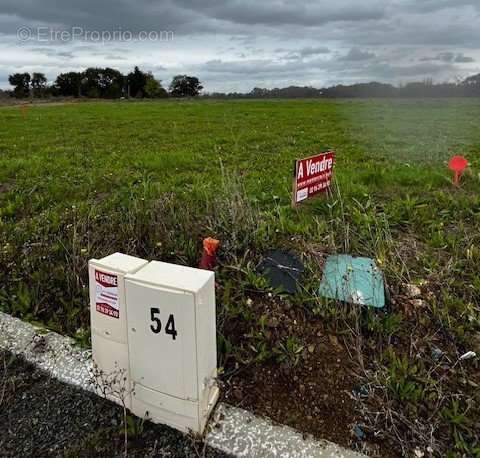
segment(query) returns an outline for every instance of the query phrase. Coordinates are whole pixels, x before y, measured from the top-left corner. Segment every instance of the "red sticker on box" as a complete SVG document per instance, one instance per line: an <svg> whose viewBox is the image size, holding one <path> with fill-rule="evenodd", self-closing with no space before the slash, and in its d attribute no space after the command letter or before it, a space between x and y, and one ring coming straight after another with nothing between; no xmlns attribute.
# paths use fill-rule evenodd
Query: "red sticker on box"
<svg viewBox="0 0 480 458"><path fill-rule="evenodd" d="M116 318L119 318L119 312L118 281L118 276L110 273L106 273L95 269L95 276L96 288L95 292L96 302L96 310L100 313Z"/></svg>

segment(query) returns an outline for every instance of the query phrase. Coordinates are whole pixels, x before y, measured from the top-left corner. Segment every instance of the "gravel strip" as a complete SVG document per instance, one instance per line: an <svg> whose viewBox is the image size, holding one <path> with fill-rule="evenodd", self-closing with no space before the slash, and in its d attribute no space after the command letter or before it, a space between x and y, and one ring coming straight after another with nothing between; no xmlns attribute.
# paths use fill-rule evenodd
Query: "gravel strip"
<svg viewBox="0 0 480 458"><path fill-rule="evenodd" d="M0 351L0 441L0 457L118 457L125 456L125 450L123 418L124 413L121 407L92 393L54 379L46 372L25 361L22 357L16 356L8 352ZM226 457L227 455L166 426L144 422L129 415L127 450L129 457Z"/></svg>

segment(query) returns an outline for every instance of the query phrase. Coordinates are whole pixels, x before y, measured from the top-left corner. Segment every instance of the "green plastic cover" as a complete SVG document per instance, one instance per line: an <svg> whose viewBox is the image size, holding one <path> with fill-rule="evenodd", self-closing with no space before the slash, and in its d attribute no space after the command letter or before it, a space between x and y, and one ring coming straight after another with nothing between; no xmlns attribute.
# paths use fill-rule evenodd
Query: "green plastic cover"
<svg viewBox="0 0 480 458"><path fill-rule="evenodd" d="M353 257L349 255L333 255L328 257L324 269L323 277L319 289L319 295L323 297L339 300L345 302L382 308L385 306L385 296L383 274L372 259L360 257Z"/></svg>

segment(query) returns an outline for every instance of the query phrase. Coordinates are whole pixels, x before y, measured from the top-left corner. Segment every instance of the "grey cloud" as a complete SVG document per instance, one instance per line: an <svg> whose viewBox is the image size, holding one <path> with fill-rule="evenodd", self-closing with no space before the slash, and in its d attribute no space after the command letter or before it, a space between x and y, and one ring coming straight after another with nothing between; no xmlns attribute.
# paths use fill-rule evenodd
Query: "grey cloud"
<svg viewBox="0 0 480 458"><path fill-rule="evenodd" d="M37 0L4 0L0 9L1 13L10 17L12 21L16 19L17 26L23 25L26 20L28 23L47 24L59 29L77 27L81 27L87 30L107 30L112 31L121 29L136 32L143 30L153 30L157 31L187 28L191 22L198 18L198 14L179 7L169 0L158 3L153 3L147 0L124 0L119 2L114 0L104 0L100 2L91 0L84 1L64 0L60 7L57 0L42 0L40 6ZM205 29L201 24L197 24L196 30Z"/></svg>
<svg viewBox="0 0 480 458"><path fill-rule="evenodd" d="M312 29L319 40L332 39L359 45L380 44L424 44L428 43L443 44L478 44L479 32L470 10L479 2L466 0L400 0L393 2L382 2L378 0L365 0L361 2L354 0L322 0L307 2L288 0L171 0L156 2L148 0L104 0L100 2L91 0L82 1L64 0L60 9L56 0L3 0L0 10L0 23L7 21L11 32L14 24L33 23L50 24L55 27L67 27L80 26L89 29L116 30L120 28L134 31L145 30L170 30L188 36L197 33L211 32L237 35L241 40L253 42L261 34L268 34L274 39L283 34L300 37ZM448 16L442 13L447 6L455 6L455 10ZM306 31L297 27L307 27Z"/></svg>
<svg viewBox="0 0 480 458"><path fill-rule="evenodd" d="M475 62L475 59L471 57L467 56L465 56L462 54L458 54L455 59L454 62L457 63L471 63Z"/></svg>
<svg viewBox="0 0 480 458"><path fill-rule="evenodd" d="M301 61L295 61L280 62L269 59L225 61L218 59L210 61L192 68L206 83L207 90L216 90L219 86L227 90L236 90L238 81L247 82L247 89L257 86L263 87L286 86L291 84L321 86L341 83L348 84L356 82L366 82L374 80L388 81L396 83L404 83L432 78L438 82L456 76L458 73L454 64L438 62L424 63L412 65L397 64L377 58L360 61L344 61L333 58L329 60L317 59L309 62Z"/></svg>
<svg viewBox="0 0 480 458"><path fill-rule="evenodd" d="M104 57L106 58L104 59L109 60L119 61L122 60L127 60L126 57L117 55L108 55Z"/></svg>
<svg viewBox="0 0 480 458"><path fill-rule="evenodd" d="M388 79L394 78L398 79L404 77L408 78L412 77L420 79L431 77L444 73L454 71L455 67L449 64L435 64L433 63L429 64L425 63L413 65L395 65L387 63L383 64L379 63L374 65L369 69L372 74L376 74L383 78Z"/></svg>
<svg viewBox="0 0 480 458"><path fill-rule="evenodd" d="M306 57L315 56L323 54L327 54L331 53L331 51L328 47L322 46L312 47L314 46L308 46L310 47L305 47L299 50L296 54L303 58Z"/></svg>
<svg viewBox="0 0 480 458"><path fill-rule="evenodd" d="M295 60L306 58L315 57L321 55L326 55L331 53L331 51L328 47L324 46L308 46L296 50L292 49L280 48L275 49L275 53L283 55L286 59Z"/></svg>
<svg viewBox="0 0 480 458"><path fill-rule="evenodd" d="M439 61L451 63L472 63L476 61L473 57L466 56L462 53L448 52L442 52L433 57L425 57L420 60L424 62L433 61Z"/></svg>
<svg viewBox="0 0 480 458"><path fill-rule="evenodd" d="M323 46L318 46L320 47L307 47L303 48L299 51L301 56L303 57L313 55L324 54L328 54L332 51L327 47Z"/></svg>
<svg viewBox="0 0 480 458"><path fill-rule="evenodd" d="M309 26L316 26L330 22L341 21L362 21L381 18L385 16L386 9L381 1L365 1L361 3L347 0L339 0L335 2L311 2L307 4L290 0L277 1L235 0L209 0L201 2L193 0L180 0L179 3L186 9L195 11L214 18L236 23L254 25L260 24L269 25L278 25L285 24Z"/></svg>
<svg viewBox="0 0 480 458"><path fill-rule="evenodd" d="M220 79L250 78L256 81L256 84L260 84L268 78L278 80L290 78L291 84L301 84L305 78L319 77L320 73L332 67L332 63L326 62L320 59L308 62L302 61L293 61L279 62L267 59L259 59L228 61L224 61L217 59L207 62L194 68L206 81L211 78Z"/></svg>
<svg viewBox="0 0 480 458"><path fill-rule="evenodd" d="M360 70L366 79L372 79L376 74L385 78L411 77L415 76L430 77L455 68L453 64L424 63L413 65L404 65L394 64L377 59L371 58L367 60L348 61L332 59L328 61L321 59L306 62L302 61L294 62L278 62L266 59L252 60L223 61L219 59L208 61L197 69L209 73L225 74L262 75L280 73L295 73L310 72L317 73L321 71L329 72L333 71L339 74L348 75L358 75Z"/></svg>
<svg viewBox="0 0 480 458"><path fill-rule="evenodd" d="M63 52L59 52L56 54L58 57L62 57L68 59L74 58L73 57L73 53L71 52L65 51L61 51Z"/></svg>
<svg viewBox="0 0 480 458"><path fill-rule="evenodd" d="M347 61L363 61L372 59L376 57L375 53L370 52L368 51L364 51L358 48L351 48L348 53L340 58L340 60Z"/></svg>
<svg viewBox="0 0 480 458"><path fill-rule="evenodd" d="M201 67L204 71L212 73L231 74L254 74L278 72L288 68L289 64L284 64L276 63L270 60L265 59L251 60L223 61L219 58L214 60L208 61ZM296 66L291 68L298 68Z"/></svg>
<svg viewBox="0 0 480 458"><path fill-rule="evenodd" d="M118 61L113 65L123 70L137 64L167 74L199 72L207 85L209 80L222 86L228 80L247 89L252 83L279 84L283 82L306 84L325 81L350 82L374 79L388 81L430 76L440 78L459 75L480 57L480 0L468 0L322 0L163 0L156 2L149 0L64 0L60 6L57 0L1 0L0 11L1 58L0 69L5 73L16 69L43 68L53 74L63 71L66 63L72 68L80 68L106 60ZM169 49L159 45L137 46L118 42L105 47L100 44L85 42L51 43L51 47L41 43L20 44L15 38L15 30L21 25L34 27L47 25L55 29L79 26L89 30L128 30L135 32L142 30L173 30L176 38ZM152 62L161 62L164 66L152 66Z"/></svg>
<svg viewBox="0 0 480 458"><path fill-rule="evenodd" d="M70 59L74 58L74 55L72 51L60 51L54 48L43 48L39 47L41 48L35 48L35 52L43 54L50 57L56 57L64 59Z"/></svg>
<svg viewBox="0 0 480 458"><path fill-rule="evenodd" d="M480 5L477 0L412 0L410 1L405 1L403 7L407 10L412 10L423 13L429 13L445 9L457 9L460 7L471 7L475 9L480 9Z"/></svg>
<svg viewBox="0 0 480 458"><path fill-rule="evenodd" d="M408 24L401 21L407 17L427 11L431 14L441 12L448 6L455 6L455 13L464 8L478 7L478 2L471 0L414 0L401 0L394 2L383 2L379 0L338 0L334 1L324 0L305 2L290 0L164 0L157 2L146 0L104 0L100 2L91 0L82 1L64 0L60 8L57 0L3 0L0 9L0 24L7 21L11 32L14 24L33 23L50 24L56 27L68 27L79 26L91 29L115 30L119 28L135 31L144 30L170 30L187 35L208 32L243 34L244 38L255 39L255 33L269 33L277 36L281 32L278 27L286 27L285 33L302 34L298 27L318 29L327 24L339 24L348 29L346 38L368 32L374 37L380 33L393 32L397 43L401 42L395 29L399 27L404 31L408 30ZM423 27L419 27L413 34L409 31L407 38L424 35L423 30L442 28L442 24L422 14ZM326 37L334 31L326 29L318 31ZM363 43L367 43L367 37L363 37ZM383 39L390 40L387 34ZM465 32L470 36L470 30ZM457 35L463 34L458 30Z"/></svg>
<svg viewBox="0 0 480 458"><path fill-rule="evenodd" d="M453 62L455 59L456 58L455 53L451 52L444 52L439 54L432 60L437 60L445 62Z"/></svg>

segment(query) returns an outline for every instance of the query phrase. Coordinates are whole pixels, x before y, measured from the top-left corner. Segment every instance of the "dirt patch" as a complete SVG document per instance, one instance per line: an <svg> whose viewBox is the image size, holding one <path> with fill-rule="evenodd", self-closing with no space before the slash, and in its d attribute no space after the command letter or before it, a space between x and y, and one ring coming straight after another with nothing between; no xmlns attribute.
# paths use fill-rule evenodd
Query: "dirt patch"
<svg viewBox="0 0 480 458"><path fill-rule="evenodd" d="M14 185L13 182L7 183L1 183L0 181L0 195L8 192L12 189Z"/></svg>
<svg viewBox="0 0 480 458"><path fill-rule="evenodd" d="M302 308L288 306L286 302L272 298L258 298L252 301L252 313L262 323L262 316L269 316L268 320L260 326L261 331L254 331L238 321L226 323L227 335L233 346L238 348L258 345L259 336L265 340L267 348L264 361L254 361L242 367L238 365L227 366L223 380L223 399L230 404L250 410L261 416L267 417L279 423L288 425L318 438L330 440L346 447L378 453L382 456L392 456L386 446L373 437L369 438L362 428L362 419L355 395L361 388L357 371L358 366L343 339L326 328L324 320L319 317L313 317Z"/></svg>
<svg viewBox="0 0 480 458"><path fill-rule="evenodd" d="M243 407L316 436L326 438L343 445L350 445L351 433L355 424L356 416L354 404L351 393L354 388L353 377L348 371L348 364L343 364L344 352L328 345L323 338L318 338L315 344L317 348L304 364L292 370L279 370L274 361L263 365L256 364L240 372L229 381L224 397L227 402Z"/></svg>
<svg viewBox="0 0 480 458"><path fill-rule="evenodd" d="M59 106L78 102L78 99L68 98L41 99L18 99L11 97L13 98L0 98L0 106L23 106L21 105L30 106Z"/></svg>

